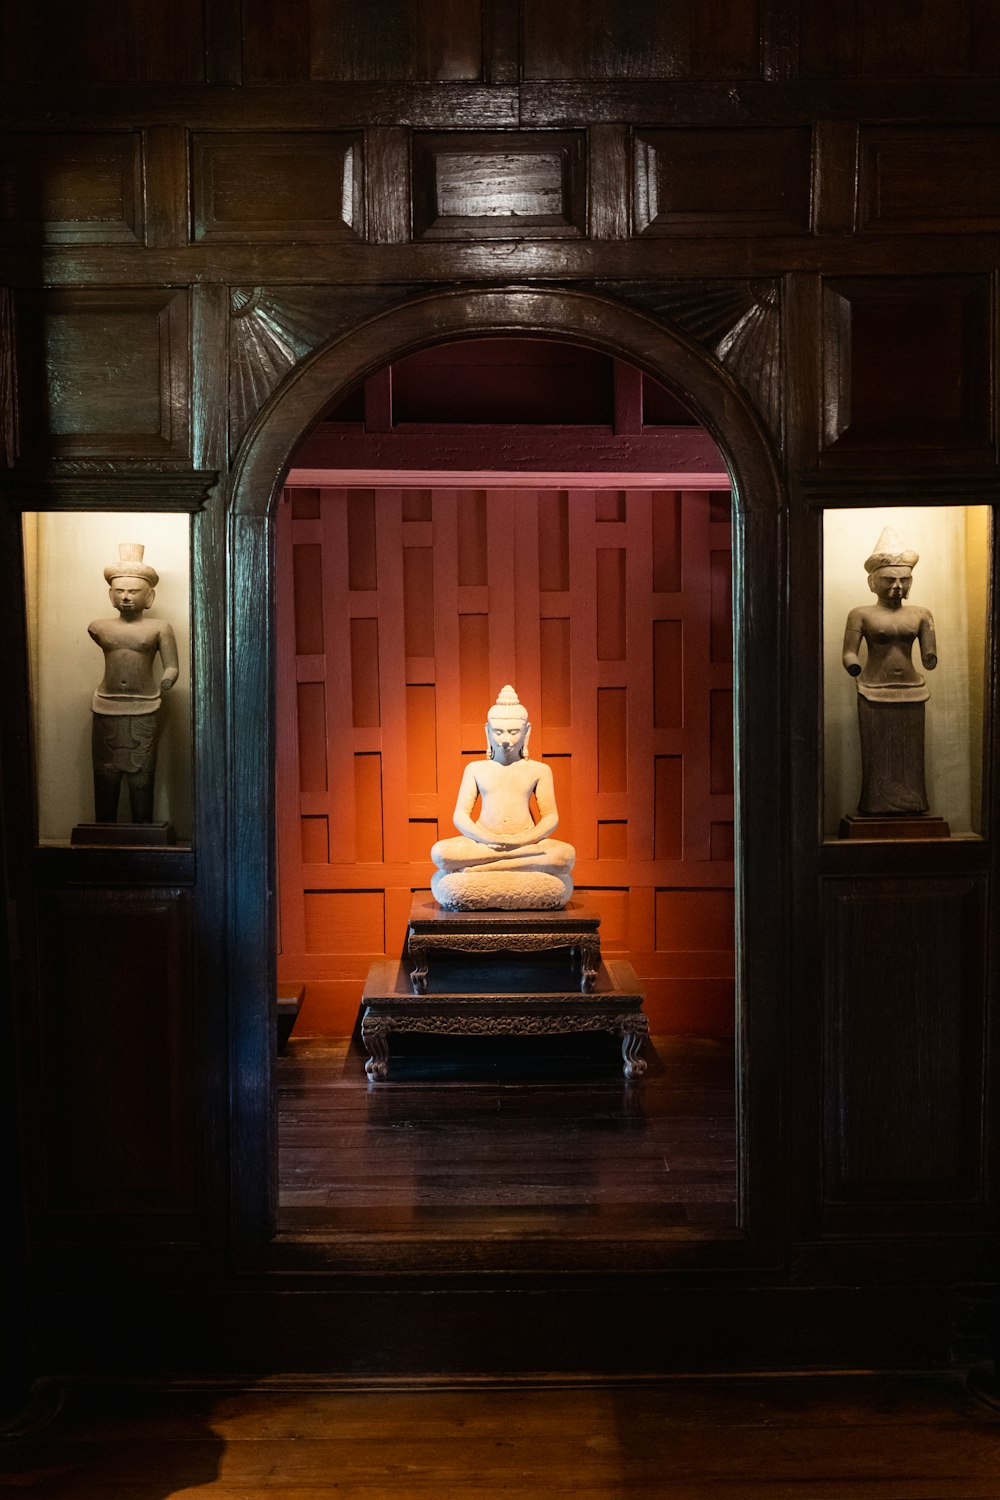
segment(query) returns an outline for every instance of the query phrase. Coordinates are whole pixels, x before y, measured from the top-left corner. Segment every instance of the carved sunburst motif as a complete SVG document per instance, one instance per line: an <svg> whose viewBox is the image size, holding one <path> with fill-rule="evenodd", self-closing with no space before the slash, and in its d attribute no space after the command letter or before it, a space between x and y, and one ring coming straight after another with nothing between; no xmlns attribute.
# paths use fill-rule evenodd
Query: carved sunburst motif
<svg viewBox="0 0 1000 1500"><path fill-rule="evenodd" d="M278 288L235 288L231 289L230 438L235 448L259 409L285 375L335 333L348 330L415 289L399 286L346 294L322 287ZM666 323L672 323L709 350L746 390L775 434L779 434L781 332L779 287L775 280L737 280L633 284L601 283L597 289Z"/></svg>
<svg viewBox="0 0 1000 1500"><path fill-rule="evenodd" d="M748 392L776 436L780 425L780 383L781 335L779 284L769 280L668 282L629 286L607 285L601 289L663 321L672 323L708 349Z"/></svg>
<svg viewBox="0 0 1000 1500"><path fill-rule="evenodd" d="M230 292L230 439L233 449L245 433L257 412L282 379L302 360L336 334L356 326L390 304L412 294L413 288L403 284L345 293L329 287L255 288L235 287Z"/></svg>
<svg viewBox="0 0 1000 1500"><path fill-rule="evenodd" d="M275 295L260 289L234 288L230 295L231 331L230 420L233 445L242 436L254 415L283 376L318 345L326 334L326 322L314 296L289 294Z"/></svg>

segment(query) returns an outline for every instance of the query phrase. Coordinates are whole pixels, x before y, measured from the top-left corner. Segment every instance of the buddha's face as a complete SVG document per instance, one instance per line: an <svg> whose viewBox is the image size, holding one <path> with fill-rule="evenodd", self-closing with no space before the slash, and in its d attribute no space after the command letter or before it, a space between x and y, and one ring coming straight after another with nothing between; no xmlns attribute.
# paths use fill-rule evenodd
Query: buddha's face
<svg viewBox="0 0 1000 1500"><path fill-rule="evenodd" d="M521 757L530 724L522 717L495 713L487 720L486 729L488 742L492 749L493 758L504 764L509 764Z"/></svg>
<svg viewBox="0 0 1000 1500"><path fill-rule="evenodd" d="M145 580L126 576L120 576L113 579L109 592L109 596L114 607L126 619L134 618L153 603L153 590Z"/></svg>
<svg viewBox="0 0 1000 1500"><path fill-rule="evenodd" d="M880 603L890 608L898 608L908 595L912 584L912 569L907 566L888 566L876 570L869 578L869 586L879 599Z"/></svg>

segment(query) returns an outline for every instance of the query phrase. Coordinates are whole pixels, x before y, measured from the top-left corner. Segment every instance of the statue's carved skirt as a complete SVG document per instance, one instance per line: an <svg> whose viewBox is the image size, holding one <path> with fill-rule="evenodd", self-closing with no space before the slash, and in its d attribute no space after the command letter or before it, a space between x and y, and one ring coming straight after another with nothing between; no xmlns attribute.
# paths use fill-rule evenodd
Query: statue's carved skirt
<svg viewBox="0 0 1000 1500"><path fill-rule="evenodd" d="M924 764L924 702L873 702L859 694L858 705L862 766L862 790L858 810L862 815L921 814L928 811Z"/></svg>
<svg viewBox="0 0 1000 1500"><path fill-rule="evenodd" d="M162 716L157 712L124 716L92 713L92 753L95 773L106 775L133 774L151 770L155 765L157 745Z"/></svg>

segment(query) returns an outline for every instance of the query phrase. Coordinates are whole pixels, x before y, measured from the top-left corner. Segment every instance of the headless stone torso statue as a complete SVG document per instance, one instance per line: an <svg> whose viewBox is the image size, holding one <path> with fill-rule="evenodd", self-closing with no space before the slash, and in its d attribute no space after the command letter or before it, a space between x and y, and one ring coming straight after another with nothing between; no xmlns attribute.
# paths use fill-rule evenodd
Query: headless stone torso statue
<svg viewBox="0 0 1000 1500"><path fill-rule="evenodd" d="M918 555L903 548L894 531L885 527L865 565L869 586L878 602L852 609L846 623L842 661L849 674L857 678L859 724L862 758L862 788L858 809L862 817L921 815L928 812L924 763L924 705L930 694L912 659L914 643L918 643L922 668L932 670L938 665L933 619L927 608L906 604ZM862 640L868 651L863 663L859 654Z"/></svg>
<svg viewBox="0 0 1000 1500"><path fill-rule="evenodd" d="M142 562L144 550L142 544L126 543L119 546L119 561L104 569L110 599L119 617L92 621L87 631L105 654L105 673L92 699L92 747L96 820L100 823L116 823L122 779L128 787L132 822L151 824L157 747L161 723L161 694L172 687L179 674L177 647L172 627L163 620L142 618L155 599L154 587L160 581L154 569ZM158 685L153 677L153 662L159 653L164 671Z"/></svg>
<svg viewBox="0 0 1000 1500"><path fill-rule="evenodd" d="M550 837L558 822L552 774L545 762L532 761L526 753L531 726L512 686L506 685L488 714L486 726L488 758L465 767L453 817L460 836L438 841L430 852L437 869L430 885L439 905L455 910L524 909L562 908L573 892L571 873L576 854L571 845ZM540 818L534 823L531 811L531 796L535 796ZM474 821L472 814L477 799L482 798L479 819Z"/></svg>

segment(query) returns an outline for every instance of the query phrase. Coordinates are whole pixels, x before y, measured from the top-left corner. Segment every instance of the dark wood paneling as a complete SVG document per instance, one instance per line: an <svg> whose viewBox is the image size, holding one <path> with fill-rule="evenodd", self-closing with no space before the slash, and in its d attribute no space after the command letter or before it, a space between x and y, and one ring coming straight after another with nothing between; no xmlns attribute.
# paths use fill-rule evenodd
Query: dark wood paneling
<svg viewBox="0 0 1000 1500"><path fill-rule="evenodd" d="M193 1007L190 893L182 888L129 889L121 887L59 888L43 895L41 914L42 983L39 1024L42 1165L37 1184L40 1210L50 1216L137 1216L188 1213L193 1207L196 1182L192 1037ZM58 1232L49 1218L48 1233Z"/></svg>
<svg viewBox="0 0 1000 1500"><path fill-rule="evenodd" d="M14 298L9 287L0 287L0 466L8 470L20 455L20 420L19 405L20 399L16 352L16 326Z"/></svg>
<svg viewBox="0 0 1000 1500"><path fill-rule="evenodd" d="M1000 128L972 127L871 127L861 131L861 185L860 228L895 232L943 232L995 230L1000 224Z"/></svg>
<svg viewBox="0 0 1000 1500"><path fill-rule="evenodd" d="M361 7L352 0L328 0L324 5L311 7L311 78L335 82L372 79L441 82L473 81L482 77L482 0L374 0Z"/></svg>
<svg viewBox="0 0 1000 1500"><path fill-rule="evenodd" d="M800 12L801 70L806 77L837 78L862 75L904 78L995 74L1000 63L1000 17L992 0L923 0L917 8L908 0L879 0L878 4L855 3L831 6L824 0L802 0Z"/></svg>
<svg viewBox="0 0 1000 1500"><path fill-rule="evenodd" d="M418 238L472 238L483 240L530 237L543 239L583 234L585 135L520 133L513 142L509 136L458 133L413 136L414 226Z"/></svg>
<svg viewBox="0 0 1000 1500"><path fill-rule="evenodd" d="M173 288L106 292L87 290L40 293L21 299L18 305L19 337L23 382L23 444L25 453L126 458L182 458L190 453L188 317L187 293Z"/></svg>
<svg viewBox="0 0 1000 1500"><path fill-rule="evenodd" d="M367 236L375 244L402 244L410 240L411 218L411 183L409 135L404 129L375 127L365 131L365 172Z"/></svg>
<svg viewBox="0 0 1000 1500"><path fill-rule="evenodd" d="M905 1218L926 1205L980 1203L984 1192L984 918L986 882L978 878L913 878L828 879L824 884L824 1199L826 1203L896 1205Z"/></svg>
<svg viewBox="0 0 1000 1500"><path fill-rule="evenodd" d="M276 6L272 0L244 0L244 76L247 82L405 80L442 82L476 80L482 76L482 28L480 0L375 0L361 7L348 0L328 0L321 6L302 0Z"/></svg>
<svg viewBox="0 0 1000 1500"><path fill-rule="evenodd" d="M310 0L285 0L279 5L272 0L242 0L242 42L243 78L246 83L306 82L310 72Z"/></svg>
<svg viewBox="0 0 1000 1500"><path fill-rule="evenodd" d="M589 152L588 233L592 239L627 240L630 230L630 214L632 179L629 145L629 133L626 127L615 124L596 124L589 130Z"/></svg>
<svg viewBox="0 0 1000 1500"><path fill-rule="evenodd" d="M858 126L854 120L817 120L813 129L813 198L812 217L813 231L818 234L848 234L856 228L858 179Z"/></svg>
<svg viewBox="0 0 1000 1500"><path fill-rule="evenodd" d="M92 131L3 136L0 140L0 229L5 239L24 240L34 243L136 243L142 238L142 166L138 131Z"/></svg>
<svg viewBox="0 0 1000 1500"><path fill-rule="evenodd" d="M470 432L473 423L492 428L519 426L516 442L525 459L533 450L537 468L559 467L559 455L582 441L587 427L610 435L614 414L614 366L608 355L552 341L497 338L453 342L396 360L391 367L391 404L385 413L386 427L373 429L393 432L394 440L418 435L442 442L465 436L471 460L479 444L485 455L501 435L493 431ZM366 410L366 431L373 432L371 412ZM543 459L547 448L552 454L552 464ZM533 466L519 457L518 467Z"/></svg>
<svg viewBox="0 0 1000 1500"><path fill-rule="evenodd" d="M61 0L41 0L35 5L4 5L0 22L0 46L4 78L12 80L81 80L91 84L140 82L193 83L204 80L204 39L203 0L177 0L169 6L149 4L146 0L107 0L95 7L68 5Z"/></svg>
<svg viewBox="0 0 1000 1500"><path fill-rule="evenodd" d="M921 451L934 450L968 459L970 451L991 457L992 418L989 393L991 360L990 287L986 277L871 278L827 281L824 288L823 333L824 371L824 447L838 457L845 452L890 451L898 462L922 462Z"/></svg>
<svg viewBox="0 0 1000 1500"><path fill-rule="evenodd" d="M190 203L188 131L181 126L173 125L148 128L144 134L144 197L147 245L154 247L173 247L186 245L189 239Z"/></svg>
<svg viewBox="0 0 1000 1500"><path fill-rule="evenodd" d="M793 233L804 231L808 225L810 188L810 134L806 129L676 130L641 131L635 137L635 204L636 232L647 234L704 234Z"/></svg>
<svg viewBox="0 0 1000 1500"><path fill-rule="evenodd" d="M660 0L619 0L612 6L595 4L590 0L535 0L523 10L523 75L529 79L589 79L759 77L761 69L758 33L758 7L754 0L679 0L667 6Z"/></svg>
<svg viewBox="0 0 1000 1500"><path fill-rule="evenodd" d="M358 233L362 223L363 183L360 135L310 132L254 133L197 133L192 140L193 166L194 240L273 241L291 238L308 242L324 241Z"/></svg>

